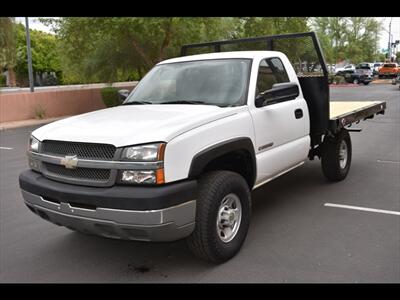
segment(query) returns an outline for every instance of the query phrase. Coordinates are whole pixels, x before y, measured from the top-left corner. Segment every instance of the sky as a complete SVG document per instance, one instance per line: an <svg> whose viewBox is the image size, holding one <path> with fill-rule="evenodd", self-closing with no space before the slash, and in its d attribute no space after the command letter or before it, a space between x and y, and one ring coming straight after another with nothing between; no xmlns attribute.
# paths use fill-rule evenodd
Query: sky
<svg viewBox="0 0 400 300"><path fill-rule="evenodd" d="M381 33L379 47L380 50L384 48L387 49L388 45L388 41L389 35L388 33L390 20L392 19L392 27L391 29L393 37L393 41L400 40L400 17L377 17L377 19L383 22L383 27L388 31L382 30ZM31 29L40 30L45 32L52 33L51 28L41 23L38 19L39 18L31 17L29 19L29 25ZM16 21L25 24L25 17L16 17Z"/></svg>
<svg viewBox="0 0 400 300"><path fill-rule="evenodd" d="M393 42L397 40L400 40L400 17L392 17L394 18L388 17L384 17L386 18L377 18L383 21L383 26L387 31L382 30L381 34L380 43L380 49L385 48L387 49L388 45L389 33L388 34L390 20L392 19L391 29L391 33L393 34ZM399 52L399 48L398 46L398 50Z"/></svg>

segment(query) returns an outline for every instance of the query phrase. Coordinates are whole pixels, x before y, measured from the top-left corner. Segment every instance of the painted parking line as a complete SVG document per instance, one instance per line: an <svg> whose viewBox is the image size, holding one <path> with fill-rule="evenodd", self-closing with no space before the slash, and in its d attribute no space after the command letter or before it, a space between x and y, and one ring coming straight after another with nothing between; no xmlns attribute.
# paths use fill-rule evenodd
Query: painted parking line
<svg viewBox="0 0 400 300"><path fill-rule="evenodd" d="M378 209L370 208L355 206L346 205L329 203L325 203L324 206L332 207L349 209L356 210L372 212L388 214L396 215L400 216L400 212L399 211L395 211Z"/></svg>
<svg viewBox="0 0 400 300"><path fill-rule="evenodd" d="M13 148L7 147L1 147L0 145L0 149L7 150L13 150Z"/></svg>
<svg viewBox="0 0 400 300"><path fill-rule="evenodd" d="M400 164L400 161L385 160L377 160L377 162L382 163L389 163Z"/></svg>

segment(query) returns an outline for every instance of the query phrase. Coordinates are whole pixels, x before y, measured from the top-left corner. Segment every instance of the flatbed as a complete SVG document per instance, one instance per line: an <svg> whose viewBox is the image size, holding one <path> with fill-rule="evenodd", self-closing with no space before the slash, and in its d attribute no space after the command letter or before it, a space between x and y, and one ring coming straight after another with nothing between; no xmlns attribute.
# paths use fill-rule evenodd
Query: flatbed
<svg viewBox="0 0 400 300"><path fill-rule="evenodd" d="M334 132L336 132L342 128L350 125L353 123L358 123L363 120L372 118L378 114L384 114L386 107L386 101L330 101L330 112L329 116L330 122L330 129Z"/></svg>
<svg viewBox="0 0 400 300"><path fill-rule="evenodd" d="M363 120L372 118L377 114L384 114L386 107L386 102L382 101L330 101L329 90L328 72L323 54L317 37L314 32L306 32L304 33L286 34L229 40L192 44L182 46L181 54L186 56L190 52L198 53L253 50L262 50L279 51L286 54L296 73L308 107L310 119L310 133L312 149L322 144L322 137L330 133L335 134L345 127L350 127L353 123L357 123ZM351 131L360 131L353 128Z"/></svg>

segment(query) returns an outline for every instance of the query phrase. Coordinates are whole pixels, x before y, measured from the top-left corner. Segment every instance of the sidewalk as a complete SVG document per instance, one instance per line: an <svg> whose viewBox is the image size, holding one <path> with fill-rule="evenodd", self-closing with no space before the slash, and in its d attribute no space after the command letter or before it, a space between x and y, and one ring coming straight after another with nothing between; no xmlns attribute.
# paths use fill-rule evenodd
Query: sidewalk
<svg viewBox="0 0 400 300"><path fill-rule="evenodd" d="M33 119L17 121L7 122L0 123L0 131L2 130L11 129L15 128L32 126L37 125L42 125L56 121L65 118L70 117L72 116L61 116L63 117L58 117L43 119Z"/></svg>

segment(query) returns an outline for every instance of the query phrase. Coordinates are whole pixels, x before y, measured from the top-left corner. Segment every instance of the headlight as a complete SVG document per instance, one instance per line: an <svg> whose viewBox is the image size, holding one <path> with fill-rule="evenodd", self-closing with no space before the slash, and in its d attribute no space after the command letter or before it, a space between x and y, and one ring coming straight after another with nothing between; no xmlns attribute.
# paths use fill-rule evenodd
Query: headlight
<svg viewBox="0 0 400 300"><path fill-rule="evenodd" d="M36 152L40 151L39 150L39 144L40 142L35 137L31 136L30 138L29 145L29 151Z"/></svg>
<svg viewBox="0 0 400 300"><path fill-rule="evenodd" d="M155 144L151 144L129 147L125 148L123 151L122 155L122 159L127 160L137 161L150 162L160 161L163 160L165 145L165 143L159 143Z"/></svg>
<svg viewBox="0 0 400 300"><path fill-rule="evenodd" d="M31 136L30 137L28 151L35 152L39 152L39 148L40 142L35 137ZM40 165L41 167L40 161L34 158L30 157L28 159L29 167L33 170L40 172Z"/></svg>
<svg viewBox="0 0 400 300"><path fill-rule="evenodd" d="M122 160L127 160L139 162L160 162L164 161L165 143L156 143L154 144L149 144L129 147L125 148L122 152ZM138 170L123 170L119 171L119 182L126 184L161 184L165 183L164 172L162 165L158 169Z"/></svg>

